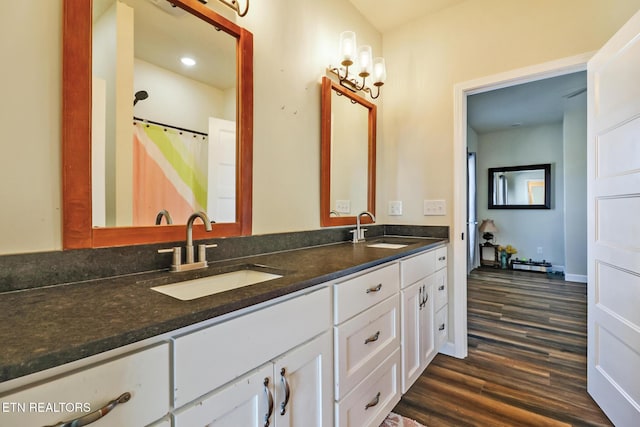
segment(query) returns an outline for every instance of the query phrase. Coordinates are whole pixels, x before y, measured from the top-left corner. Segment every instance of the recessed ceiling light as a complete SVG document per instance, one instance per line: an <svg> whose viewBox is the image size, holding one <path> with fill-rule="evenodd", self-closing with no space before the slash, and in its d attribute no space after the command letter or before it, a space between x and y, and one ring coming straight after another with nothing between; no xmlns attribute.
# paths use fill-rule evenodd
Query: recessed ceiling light
<svg viewBox="0 0 640 427"><path fill-rule="evenodd" d="M196 62L193 58L187 57L182 57L180 60L183 64L190 67L195 65L196 63Z"/></svg>

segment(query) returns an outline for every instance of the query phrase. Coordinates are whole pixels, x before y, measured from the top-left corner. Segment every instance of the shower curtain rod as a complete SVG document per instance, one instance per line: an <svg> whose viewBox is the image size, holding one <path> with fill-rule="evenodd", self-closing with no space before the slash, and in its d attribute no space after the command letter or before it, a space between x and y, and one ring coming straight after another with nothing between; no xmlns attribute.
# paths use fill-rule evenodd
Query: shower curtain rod
<svg viewBox="0 0 640 427"><path fill-rule="evenodd" d="M164 127L168 127L177 130L191 133L199 135L209 137L208 133L201 132L175 126L159 122L144 119L134 116L133 119L142 123L145 123L152 124Z"/></svg>

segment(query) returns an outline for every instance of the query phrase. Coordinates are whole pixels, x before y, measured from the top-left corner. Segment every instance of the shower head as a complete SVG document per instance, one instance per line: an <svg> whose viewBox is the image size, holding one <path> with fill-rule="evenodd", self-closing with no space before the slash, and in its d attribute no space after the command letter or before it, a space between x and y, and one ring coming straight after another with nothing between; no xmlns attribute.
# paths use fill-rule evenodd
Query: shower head
<svg viewBox="0 0 640 427"><path fill-rule="evenodd" d="M135 106L138 101L147 99L148 97L149 96L147 91L142 90L137 92L134 95L134 100L133 105Z"/></svg>

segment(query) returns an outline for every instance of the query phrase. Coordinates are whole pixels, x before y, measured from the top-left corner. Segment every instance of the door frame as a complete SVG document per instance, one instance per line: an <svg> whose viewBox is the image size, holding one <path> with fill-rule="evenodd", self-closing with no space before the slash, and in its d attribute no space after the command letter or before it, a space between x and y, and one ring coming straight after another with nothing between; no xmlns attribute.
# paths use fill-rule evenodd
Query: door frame
<svg viewBox="0 0 640 427"><path fill-rule="evenodd" d="M461 237L466 231L466 215L467 207L466 196L467 186L466 182L467 158L467 96L535 81L586 70L588 60L596 53L594 51L492 75L459 83L454 86L454 145L453 149L454 177L454 214L451 238L453 264L452 268L453 298L452 316L453 326L453 339L442 349L443 353L460 358L465 358L467 354L467 268L466 241Z"/></svg>

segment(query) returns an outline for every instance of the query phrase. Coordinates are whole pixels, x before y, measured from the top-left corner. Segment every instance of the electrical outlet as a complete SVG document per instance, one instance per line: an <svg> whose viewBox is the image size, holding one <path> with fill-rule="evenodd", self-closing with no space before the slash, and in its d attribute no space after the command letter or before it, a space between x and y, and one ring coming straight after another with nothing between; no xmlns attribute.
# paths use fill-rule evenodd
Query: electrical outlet
<svg viewBox="0 0 640 427"><path fill-rule="evenodd" d="M389 201L388 206L388 215L393 216L401 216L402 214L402 201Z"/></svg>
<svg viewBox="0 0 640 427"><path fill-rule="evenodd" d="M446 215L446 200L424 200L424 216L437 216Z"/></svg>
<svg viewBox="0 0 640 427"><path fill-rule="evenodd" d="M335 208L338 213L343 214L349 214L350 212L350 200L336 200L336 203Z"/></svg>

